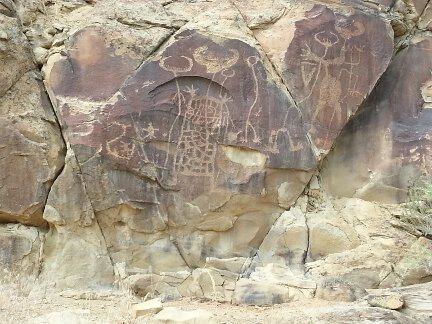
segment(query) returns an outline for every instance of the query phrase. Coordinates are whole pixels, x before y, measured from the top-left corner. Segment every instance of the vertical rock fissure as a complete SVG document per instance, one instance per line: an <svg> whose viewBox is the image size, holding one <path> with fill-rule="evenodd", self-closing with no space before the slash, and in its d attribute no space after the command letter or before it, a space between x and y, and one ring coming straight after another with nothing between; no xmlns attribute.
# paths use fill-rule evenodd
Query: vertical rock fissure
<svg viewBox="0 0 432 324"><path fill-rule="evenodd" d="M49 199L54 184L60 176L65 168L66 164L66 152L67 144L63 134L63 132L57 115L50 97L49 96L44 83L43 83L43 87L50 108L53 114L57 128L58 128L59 134L64 147L63 154L62 165L56 173L52 181L47 189L47 194L43 206L43 213L44 213L48 199ZM44 257L43 259L46 238L45 234L41 243L41 246L39 254L38 265L38 269L36 278L37 280L42 271L43 267Z"/></svg>
<svg viewBox="0 0 432 324"><path fill-rule="evenodd" d="M101 233L102 238L103 238L106 250L107 256L108 256L113 267L113 273L114 271L114 263L109 251L106 238L101 226L100 225L95 212L92 202L89 197L87 193L87 188L84 177L82 175L82 171L79 162L76 158L75 153L72 148L68 144L68 142L64 133L63 134L63 129L61 125L60 120L48 91L44 82L44 90L47 96L50 107L54 115L55 120L63 143L66 151L64 155L63 165L59 171L56 175L52 183L49 191L44 206L45 210L46 203L50 195L51 188L58 178L62 173L65 168L66 164L66 158L68 149L72 152L76 164L79 170L84 192L89 202L92 209L94 215L95 223L98 227ZM41 263L41 268L43 266ZM39 271L38 275L41 273ZM43 261L43 257L41 260Z"/></svg>
<svg viewBox="0 0 432 324"><path fill-rule="evenodd" d="M182 252L176 239L170 236L170 242L173 244L177 251L179 255L180 256L187 267L192 270L194 269L187 261Z"/></svg>
<svg viewBox="0 0 432 324"><path fill-rule="evenodd" d="M306 266L306 262L308 258L311 244L310 239L311 236L310 231L310 226L309 228L307 213L304 214L305 219L305 223L307 234L307 243L306 250L304 254L302 262L304 267L304 271L306 275L307 272Z"/></svg>
<svg viewBox="0 0 432 324"><path fill-rule="evenodd" d="M111 264L113 268L113 272L114 274L115 265L114 260L113 260L109 250L108 243L104 232L100 224L92 201L88 195L87 190L86 182L84 178L81 166L75 155L75 153L72 148L68 148L73 152L73 157L79 170L80 175L84 191L84 195L85 194L92 209L94 216L94 220L100 231L102 238L103 238L106 251L107 255L110 260Z"/></svg>
<svg viewBox="0 0 432 324"><path fill-rule="evenodd" d="M246 265L249 261L247 259L245 262L243 266L245 268L242 274L240 275L248 277L250 274L251 269L255 264L254 260L257 258L259 258L259 253L262 245L268 235L280 218L285 211L281 213L280 213L278 217L275 220L272 225L267 232L266 235L263 236L263 239L257 248L254 254L249 258L248 259L250 259L250 263L246 266Z"/></svg>
<svg viewBox="0 0 432 324"><path fill-rule="evenodd" d="M432 1L428 0L422 11L419 15L419 19L421 18L427 9L430 5L430 2ZM416 23L416 26L418 26L418 23Z"/></svg>
<svg viewBox="0 0 432 324"><path fill-rule="evenodd" d="M270 65L274 74L278 76L279 80L278 80L280 84L282 84L288 93L294 104L299 111L299 112L302 116L301 112L298 107L298 105L290 90L288 86L285 82L283 78L280 74L275 65L270 59L267 54L264 50L262 45L259 41L255 36L253 32L250 28L248 25L248 28L259 46L261 51ZM242 17L246 25L246 19L244 15L235 3L231 0L232 5L234 6Z"/></svg>
<svg viewBox="0 0 432 324"><path fill-rule="evenodd" d="M299 107L287 84L278 70L276 66L265 51L262 45L259 41L255 36L249 25L248 28L259 46L261 51L266 59L272 70L271 72L278 77L279 84L283 86L292 101L298 112L301 117L302 122L304 120L302 112ZM318 155L317 149L313 143L310 135L306 128L304 128L307 140L308 140L310 147L312 147L314 151L315 155ZM246 25L246 18L236 4L231 0L230 2L236 9L242 17ZM291 107L287 107L288 110Z"/></svg>

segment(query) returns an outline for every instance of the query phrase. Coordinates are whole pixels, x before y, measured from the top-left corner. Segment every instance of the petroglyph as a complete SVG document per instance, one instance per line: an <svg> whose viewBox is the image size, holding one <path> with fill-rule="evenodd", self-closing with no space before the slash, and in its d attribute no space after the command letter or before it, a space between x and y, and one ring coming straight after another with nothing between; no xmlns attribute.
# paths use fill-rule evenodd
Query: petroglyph
<svg viewBox="0 0 432 324"><path fill-rule="evenodd" d="M191 58L184 56L179 56L185 61L180 63L186 63L184 64L170 65L169 60L173 58L170 56L165 56L167 57L162 57L159 62L159 66L166 71L172 72L176 77L178 73L181 73L188 72L192 69L193 65L193 61Z"/></svg>
<svg viewBox="0 0 432 324"><path fill-rule="evenodd" d="M344 121L342 114L343 110L341 104L347 96L362 95L356 89L358 80L358 76L354 70L354 67L359 65L363 48L356 46L347 46L347 40L363 34L365 29L362 23L358 22L354 22L350 24L344 20L340 21L336 21L334 27L338 34L334 32L325 30L315 33L313 39L315 44L310 45L305 42L302 54L301 71L302 79L306 88L309 88L309 92L300 102L307 101L315 91L319 92L317 104L311 118L311 122L317 121L328 106L332 111L332 115L330 119L330 124L336 119L337 126L348 119L350 113L349 111ZM344 95L341 82L343 74L348 75L348 89ZM320 55L318 50L311 50L316 47L319 43L324 49L323 53ZM329 58L330 51L338 51L338 55L334 55L334 58ZM342 41L343 42L341 48L337 50L336 46ZM339 69L338 74L334 72L335 68Z"/></svg>
<svg viewBox="0 0 432 324"><path fill-rule="evenodd" d="M255 67L259 60L258 56L251 56L246 59L246 62L252 73L254 86L253 93L254 98L252 103L249 108L242 139L240 140L244 143L246 143L250 140L254 143L260 144L262 140L251 121L252 115L259 117L261 113L262 107L257 105L259 97L259 87ZM250 138L251 132L252 134L251 139Z"/></svg>
<svg viewBox="0 0 432 324"><path fill-rule="evenodd" d="M145 81L142 86L142 88L148 87L155 83L155 81L153 80L147 80L149 81Z"/></svg>
<svg viewBox="0 0 432 324"><path fill-rule="evenodd" d="M158 131L160 130L156 128L155 129L152 123L150 122L146 128L143 128L143 131L147 134L143 137L144 141L146 139L156 139L155 132Z"/></svg>
<svg viewBox="0 0 432 324"><path fill-rule="evenodd" d="M231 178L226 175L226 160L219 160L222 145L226 145L259 151L266 156L269 167L294 167L305 160L310 164L314 162L312 152L307 147L307 140L299 112L288 98L267 74L260 55L254 48L237 40L218 39L214 41L197 33L192 37L181 37L168 47L157 58L146 61L115 95L116 100L93 111L91 116L80 110L76 115L67 114L69 123L74 123L74 131L84 136L74 138L74 144L84 144L96 149L116 165L156 181L163 189L178 190L185 182L186 177L194 177L199 186L188 191L187 195L194 196L205 188L229 185ZM92 117L89 129L82 123ZM308 157L303 158L303 150Z"/></svg>
<svg viewBox="0 0 432 324"><path fill-rule="evenodd" d="M176 104L178 108L178 112L176 117L168 133L168 142L172 142L172 135L174 128L177 124L178 120L182 113L182 107L185 100L183 95L180 90L180 86L177 79L178 73L189 72L192 68L194 64L192 59L186 56L180 56L183 62L178 63L176 59L176 65L171 65L168 60L172 58L171 56L167 56L161 58L159 62L159 66L166 71L171 72L174 77L176 85L176 95L172 98L172 102ZM170 153L169 148L165 160L164 166L166 169L168 164Z"/></svg>
<svg viewBox="0 0 432 324"><path fill-rule="evenodd" d="M337 136L371 91L391 60L393 52L393 42L388 24L378 17L359 11L343 12L323 4L317 4L305 13L305 18L295 22L295 28L294 36L288 47L283 59L283 77L302 113L306 128L314 145L317 149L317 153L325 153L330 150Z"/></svg>
<svg viewBox="0 0 432 324"><path fill-rule="evenodd" d="M117 122L115 122L107 127L107 132L110 133L119 134L114 138L106 142L106 148L109 154L110 154L116 158L121 159L125 159L125 160L129 159L133 156L135 149L135 143L127 139L126 135L127 131L133 126Z"/></svg>
<svg viewBox="0 0 432 324"><path fill-rule="evenodd" d="M239 60L239 52L234 49L228 49L224 55L212 51L206 46L202 46L195 49L192 53L193 59L187 56L165 56L160 59L159 66L166 71L170 72L174 75L175 92L170 101L176 108L176 115L166 135L170 144L173 140L173 133L180 127L179 137L175 140L177 144L173 160L174 173L189 176L204 176L213 179L215 171L215 159L217 151L217 144L215 140L222 132L226 133L230 120L227 103L233 100L226 91L223 86L227 79L234 77L236 74L235 70L230 68ZM184 85L179 77L183 73L189 72L194 66L196 61L200 65L205 66L207 73L212 73L212 79L205 81L192 78L190 84ZM171 154L169 146L163 166L168 167ZM218 85L214 81L217 74L222 80Z"/></svg>
<svg viewBox="0 0 432 324"><path fill-rule="evenodd" d="M234 49L229 49L227 55L222 55L219 53L215 53L210 50L207 46L203 46L195 49L193 56L196 62L206 67L207 73L217 73L223 70L227 69L232 66L238 61L239 57L239 52Z"/></svg>
<svg viewBox="0 0 432 324"><path fill-rule="evenodd" d="M289 107L286 112L282 126L278 129L274 130L271 130L267 145L266 150L274 154L280 153L278 146L278 140L279 136L284 135L288 138L289 147L291 152L295 152L304 149L303 143L295 143L289 131L288 117L291 110L297 110L293 107Z"/></svg>
<svg viewBox="0 0 432 324"><path fill-rule="evenodd" d="M217 142L211 138L218 135L227 127L230 119L227 103L232 99L224 95L218 98L207 96L196 96L194 92L191 92L187 104L184 123L183 124L177 146L177 151L175 159L175 170L183 175L196 176L205 176L213 178L215 170L215 159L217 151Z"/></svg>

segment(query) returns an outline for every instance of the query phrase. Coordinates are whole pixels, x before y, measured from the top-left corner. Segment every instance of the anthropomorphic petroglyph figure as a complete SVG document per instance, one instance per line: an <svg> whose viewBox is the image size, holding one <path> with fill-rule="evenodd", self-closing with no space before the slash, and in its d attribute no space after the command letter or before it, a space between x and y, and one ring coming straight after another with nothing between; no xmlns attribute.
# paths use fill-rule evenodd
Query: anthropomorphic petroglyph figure
<svg viewBox="0 0 432 324"><path fill-rule="evenodd" d="M202 96L196 95L196 90L191 86L186 90L189 94L186 106L186 110L182 127L177 145L177 150L175 160L175 169L178 173L189 176L205 176L213 179L215 168L215 161L217 150L217 143L214 137L217 137L228 126L230 118L227 104L231 99L225 95L217 97L211 96Z"/></svg>
<svg viewBox="0 0 432 324"><path fill-rule="evenodd" d="M354 46L350 47L345 44L350 38L364 34L364 27L362 23L358 22L350 23L342 20L335 23L335 32L323 30L314 34L314 42L324 47L323 54L320 55L312 50L310 45L306 43L301 55L303 60L301 64L301 69L304 86L309 89L308 94L300 101L303 102L309 99L315 91L319 92L317 103L311 116L311 122L320 119L320 115L328 108L333 112L330 118L330 123L335 122L339 125L342 121L342 108L341 103L345 100L347 96L356 94L356 89L358 77L354 71L354 67L360 64L360 55L362 48ZM342 41L343 42L338 55L332 58L328 58L329 51ZM348 91L344 97L343 93L341 79L344 74L348 75ZM335 75L333 67L339 68L339 72Z"/></svg>
<svg viewBox="0 0 432 324"><path fill-rule="evenodd" d="M253 79L253 100L249 108L248 114L246 120L244 130L242 133L241 141L244 143L250 142L257 144L261 144L262 139L257 132L254 125L253 126L252 117L259 117L263 108L258 105L259 94L259 90L256 66L260 59L256 56L251 56L246 59L246 62L251 71Z"/></svg>
<svg viewBox="0 0 432 324"><path fill-rule="evenodd" d="M209 177L213 182L215 174L215 161L217 150L217 138L222 132L226 132L230 119L227 103L232 100L223 87L226 80L235 76L235 70L231 68L239 60L239 52L234 49L221 48L222 52L210 50L208 46L200 46L193 51L193 59L185 56L179 58L167 57L162 58L159 63L162 69L173 73L177 89L172 101L177 107L177 114L168 133L168 142L172 142L173 131L179 127L180 132L174 157L174 167L175 175L198 176ZM178 76L183 73L189 72L196 63L205 67L207 73L213 74L210 81L202 89L196 88L193 82L190 86L180 86ZM219 90L215 88L215 76L220 76L221 81L218 86ZM169 152L164 165L167 167Z"/></svg>

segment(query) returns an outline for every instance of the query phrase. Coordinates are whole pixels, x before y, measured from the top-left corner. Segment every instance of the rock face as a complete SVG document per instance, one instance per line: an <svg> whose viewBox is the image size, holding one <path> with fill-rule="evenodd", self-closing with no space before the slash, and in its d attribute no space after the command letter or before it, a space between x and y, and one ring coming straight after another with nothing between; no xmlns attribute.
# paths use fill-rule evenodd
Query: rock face
<svg viewBox="0 0 432 324"><path fill-rule="evenodd" d="M20 222L28 224L40 225L44 224L42 217L44 206L50 187L63 164L64 146L59 128L53 111L40 80L40 73L35 70L30 47L20 27L19 21L16 17L13 8L5 5L0 14L0 61L2 65L0 73L0 216L1 222Z"/></svg>
<svg viewBox="0 0 432 324"><path fill-rule="evenodd" d="M402 202L411 177L431 170L431 150L430 35L425 32L429 5L421 1L284 1L280 0L190 1L49 1L39 5L31 1L0 1L0 60L4 66L0 74L0 221L40 226L35 237L28 243L19 230L0 234L6 248L0 254L7 264L36 263L40 283L62 290L110 287L114 283L127 286L139 296L161 295L164 301L187 296L241 304L272 304L313 298L351 300L359 299L366 288L384 288L432 280L429 241L402 230L397 208L363 201ZM399 318L395 313L372 310L379 317Z"/></svg>
<svg viewBox="0 0 432 324"><path fill-rule="evenodd" d="M328 152L339 133L367 95L371 92L377 80L385 70L392 55L392 32L382 19L356 10L351 7L333 7L328 5L307 3L296 8L272 27L257 33L258 40L262 41L263 45L291 93L301 112L312 141L318 152ZM274 42L282 40L283 45L273 47ZM287 33L289 36L282 39Z"/></svg>
<svg viewBox="0 0 432 324"><path fill-rule="evenodd" d="M8 224L0 226L0 262L4 271L14 276L21 276L24 278L25 276L36 277L41 268L41 261L40 249L43 244L44 238L44 233L33 227L28 227L18 224ZM2 274L3 278L8 277L4 274Z"/></svg>
<svg viewBox="0 0 432 324"><path fill-rule="evenodd" d="M354 196L364 199L392 203L404 201L406 192L404 191L412 178L417 174L430 171L432 167L431 146L432 133L431 84L431 77L430 70L432 62L430 48L432 44L431 36L420 34L411 40L408 46L398 53L372 94L364 104L359 115L351 121L338 141L333 152L329 156L322 172L323 182L332 194L344 196ZM339 179L344 179L342 186ZM409 63L418 62L414 65Z"/></svg>

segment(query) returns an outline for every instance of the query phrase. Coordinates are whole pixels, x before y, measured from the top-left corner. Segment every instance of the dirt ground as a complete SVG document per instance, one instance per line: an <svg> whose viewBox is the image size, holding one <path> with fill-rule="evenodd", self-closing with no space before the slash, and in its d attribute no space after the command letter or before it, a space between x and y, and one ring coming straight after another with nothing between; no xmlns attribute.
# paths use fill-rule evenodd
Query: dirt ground
<svg viewBox="0 0 432 324"><path fill-rule="evenodd" d="M404 301L404 308L399 311L394 311L379 307L371 307L368 303L366 295L353 302L329 301L316 298L269 306L236 305L195 298L183 298L179 300L163 302L163 307L174 307L184 310L192 310L203 309L212 313L219 324L247 324L319 323L432 323L432 283L427 283L400 288ZM41 287L27 278L22 281L18 275L5 271L0 278L0 324L87 324L91 323L114 324L141 324L150 322L151 316L134 318L131 309L133 304L149 300L152 296L140 297L136 296L126 289L95 291L67 290L60 292ZM369 297L373 293L387 294L389 290L368 290ZM48 314L55 315L56 319L45 319Z"/></svg>
<svg viewBox="0 0 432 324"><path fill-rule="evenodd" d="M38 317L55 312L72 312L87 323L127 324L132 323L138 324L147 322L151 317L141 317L135 320L131 314L130 308L133 303L140 301L130 295L121 293L112 293L98 296L84 293L72 293L68 298L56 293L31 292L28 296L21 295L10 286L3 288L0 294L0 323L47 323L51 324L54 322L34 322ZM255 323L259 324L288 323L316 323L318 318L310 315L320 309L333 310L346 313L356 308L363 309L371 309L364 300L353 303L333 302L315 299L271 306L234 305L227 303L221 303L193 298L184 298L180 300L163 303L163 307L177 307L183 310L205 309L214 314L218 323L235 324ZM368 314L364 313L364 318L356 312L353 316L358 319L352 318L354 322L368 323L372 322L389 323L410 323L410 321L397 320L392 317L387 318L387 313ZM329 320L319 321L323 323L349 323L342 317L329 317ZM59 324L77 323L73 319L69 321L66 317Z"/></svg>

